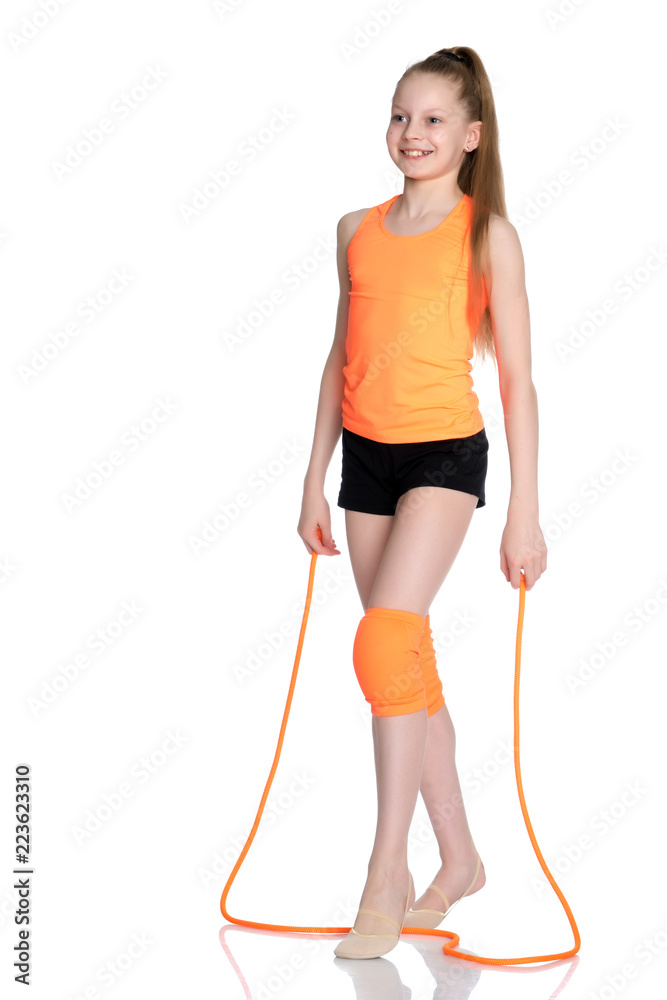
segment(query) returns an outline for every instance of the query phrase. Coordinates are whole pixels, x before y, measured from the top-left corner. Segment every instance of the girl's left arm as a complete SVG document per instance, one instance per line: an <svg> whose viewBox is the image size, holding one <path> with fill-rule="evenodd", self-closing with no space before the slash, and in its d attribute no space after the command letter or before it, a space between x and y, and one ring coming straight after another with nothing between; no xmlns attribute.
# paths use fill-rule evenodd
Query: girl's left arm
<svg viewBox="0 0 667 1000"><path fill-rule="evenodd" d="M547 548L539 523L537 468L538 456L538 418L537 395L532 379L529 308L525 284L524 259L517 231L509 221L492 213L489 225L489 263L484 275L488 297L509 455L511 483L507 520L500 543L500 569L515 590L520 586L520 572L524 572L526 590L530 590L546 569Z"/></svg>

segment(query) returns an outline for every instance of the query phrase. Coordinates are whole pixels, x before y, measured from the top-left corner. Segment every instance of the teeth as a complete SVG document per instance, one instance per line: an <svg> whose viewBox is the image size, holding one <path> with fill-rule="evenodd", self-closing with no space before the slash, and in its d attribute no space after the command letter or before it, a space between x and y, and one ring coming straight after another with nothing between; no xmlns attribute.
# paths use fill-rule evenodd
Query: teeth
<svg viewBox="0 0 667 1000"><path fill-rule="evenodd" d="M413 157L417 157L421 156L430 155L430 151L417 151L403 150L402 152L406 155Z"/></svg>

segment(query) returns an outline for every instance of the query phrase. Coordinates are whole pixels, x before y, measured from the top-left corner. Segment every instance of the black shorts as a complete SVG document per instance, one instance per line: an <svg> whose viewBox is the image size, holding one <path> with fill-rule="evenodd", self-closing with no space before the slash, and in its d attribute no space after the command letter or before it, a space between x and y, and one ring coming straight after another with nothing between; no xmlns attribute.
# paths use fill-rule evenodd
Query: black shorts
<svg viewBox="0 0 667 1000"><path fill-rule="evenodd" d="M487 471L488 440L484 428L472 436L425 442L393 443L376 442L342 427L342 476L337 505L346 509L385 515L394 515L398 498L409 489L419 486L438 486L462 491L479 497L475 508L485 506L485 482Z"/></svg>

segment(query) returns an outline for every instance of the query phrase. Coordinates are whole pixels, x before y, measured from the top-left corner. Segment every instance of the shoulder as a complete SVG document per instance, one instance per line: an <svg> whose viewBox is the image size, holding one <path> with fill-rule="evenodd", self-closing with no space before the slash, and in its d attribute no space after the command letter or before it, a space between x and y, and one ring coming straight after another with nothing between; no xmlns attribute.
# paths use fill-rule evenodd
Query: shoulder
<svg viewBox="0 0 667 1000"><path fill-rule="evenodd" d="M501 276L506 279L522 280L524 272L524 258L518 233L514 225L507 219L491 211L489 218L487 267L485 269L485 277L490 288L493 276Z"/></svg>
<svg viewBox="0 0 667 1000"><path fill-rule="evenodd" d="M520 243L518 233L514 225L507 219L492 211L489 216L489 220L488 235L490 248L497 253L500 249L506 251L512 248L520 247Z"/></svg>
<svg viewBox="0 0 667 1000"><path fill-rule="evenodd" d="M369 208L355 210L345 214L339 219L337 227L337 266L342 289L350 291L351 274L348 261L348 249L351 241L365 215L369 212Z"/></svg>
<svg viewBox="0 0 667 1000"><path fill-rule="evenodd" d="M365 215L372 209L368 208L362 208L345 214L340 219L338 223L337 230L338 241L346 247L349 243L351 239Z"/></svg>

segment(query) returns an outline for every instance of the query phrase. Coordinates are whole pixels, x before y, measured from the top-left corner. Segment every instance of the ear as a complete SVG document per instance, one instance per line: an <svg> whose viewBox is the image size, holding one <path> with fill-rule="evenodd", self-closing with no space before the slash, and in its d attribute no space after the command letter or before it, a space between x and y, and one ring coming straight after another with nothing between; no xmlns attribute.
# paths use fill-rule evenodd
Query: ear
<svg viewBox="0 0 667 1000"><path fill-rule="evenodd" d="M482 121L472 122L468 130L465 145L469 147L469 151L475 149L479 144L481 136L481 130L483 125Z"/></svg>

